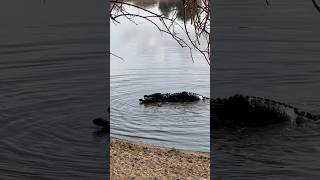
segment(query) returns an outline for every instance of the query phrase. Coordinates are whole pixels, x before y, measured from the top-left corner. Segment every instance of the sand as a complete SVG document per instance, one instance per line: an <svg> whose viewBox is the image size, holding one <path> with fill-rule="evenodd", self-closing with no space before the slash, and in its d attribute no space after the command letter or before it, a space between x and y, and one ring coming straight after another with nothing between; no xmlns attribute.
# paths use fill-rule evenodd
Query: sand
<svg viewBox="0 0 320 180"><path fill-rule="evenodd" d="M114 180L121 179L140 179L138 180L148 179L210 179L210 160L209 153L195 152L174 149L134 143L130 141L117 139L118 138L111 137L110 142L111 146L110 151L110 179Z"/></svg>

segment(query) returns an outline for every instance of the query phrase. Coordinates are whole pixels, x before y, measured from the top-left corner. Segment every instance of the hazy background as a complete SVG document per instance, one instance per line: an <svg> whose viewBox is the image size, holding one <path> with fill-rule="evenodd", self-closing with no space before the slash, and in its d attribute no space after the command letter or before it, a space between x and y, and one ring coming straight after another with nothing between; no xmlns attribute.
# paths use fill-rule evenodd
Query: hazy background
<svg viewBox="0 0 320 180"><path fill-rule="evenodd" d="M0 119L1 126L0 133L1 137L0 150L0 179L105 179L107 175L107 150L106 137L95 134L96 128L92 123L92 119L101 116L106 116L107 102L107 74L108 69L106 56L108 28L106 21L106 5L105 1L73 0L64 1L60 0L31 0L27 1L17 0L1 0L0 5Z"/></svg>
<svg viewBox="0 0 320 180"><path fill-rule="evenodd" d="M320 15L313 6L311 1L288 0L270 1L271 6L267 7L264 1L256 1L252 0L242 1L228 0L224 1L216 1L214 5L215 16L214 21L214 38L213 81L211 85L214 97L224 97L239 93L247 95L264 97L294 105L302 110L316 114L320 114L319 106L320 102L320 96L319 92L320 86L320 37L319 33L320 27ZM214 170L213 175L218 179L316 179L319 175L320 160L317 156L320 148L319 122L311 122L298 126L287 126L283 127L275 126L258 129L226 130L217 130L212 132Z"/></svg>

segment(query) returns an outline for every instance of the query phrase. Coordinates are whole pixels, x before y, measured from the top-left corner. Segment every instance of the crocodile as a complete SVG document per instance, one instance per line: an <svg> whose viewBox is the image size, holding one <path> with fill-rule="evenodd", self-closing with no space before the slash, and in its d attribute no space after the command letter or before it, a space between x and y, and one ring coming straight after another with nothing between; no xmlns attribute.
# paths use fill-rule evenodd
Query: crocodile
<svg viewBox="0 0 320 180"><path fill-rule="evenodd" d="M149 95L144 95L144 99L139 99L140 103L143 104L157 103L166 102L190 102L199 101L207 99L211 99L210 98L197 94L196 93L183 91L184 92L174 93L157 93Z"/></svg>
<svg viewBox="0 0 320 180"><path fill-rule="evenodd" d="M157 93L149 95L144 95L144 99L139 99L141 104L147 104L167 102L189 102L210 100L211 117L211 128L236 127L263 127L274 124L286 122L293 122L299 124L309 120L316 120L320 119L320 115L316 115L302 111L292 105L264 98L252 96L246 96L238 94L225 98L210 98L191 92L184 91L179 93Z"/></svg>
<svg viewBox="0 0 320 180"><path fill-rule="evenodd" d="M103 118L95 118L94 120L93 118L93 122L96 126L100 127L100 130L97 132L102 133L109 133L110 131L110 121Z"/></svg>
<svg viewBox="0 0 320 180"><path fill-rule="evenodd" d="M99 131L95 131L99 134L110 133L110 121L100 117L98 118L96 118L92 120L93 124L94 124L99 127L100 127L100 130ZM110 105L107 110L110 115Z"/></svg>
<svg viewBox="0 0 320 180"><path fill-rule="evenodd" d="M264 126L285 122L293 122L299 124L308 120L316 120L320 119L320 115L316 115L306 112L302 111L295 107L291 105L284 103L264 98L252 96L246 96L237 94L226 98L222 98L210 99L210 107L212 115L211 122L211 128L232 127L266 127Z"/></svg>

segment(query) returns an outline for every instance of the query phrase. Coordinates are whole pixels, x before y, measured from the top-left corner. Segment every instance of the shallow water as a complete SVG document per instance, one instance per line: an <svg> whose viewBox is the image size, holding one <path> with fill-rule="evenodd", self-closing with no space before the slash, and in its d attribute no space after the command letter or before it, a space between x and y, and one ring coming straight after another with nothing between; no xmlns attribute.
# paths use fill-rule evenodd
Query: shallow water
<svg viewBox="0 0 320 180"><path fill-rule="evenodd" d="M320 15L312 5L311 1L286 0L272 1L271 6L266 7L263 1L245 1L241 2L230 0L215 3L215 31L214 51L213 96L218 97L224 97L239 93L254 96L265 97L293 105L303 110L316 114L320 114L319 106L320 102L320 73L319 69L320 65L319 59L320 55L320 40L319 29ZM300 126L290 125L268 127L261 129L249 129L235 130L229 129L215 130L213 134L214 174L216 179L315 179L320 176L319 170L320 160L317 156L320 152L320 134L318 130L320 126L319 122L310 122Z"/></svg>
<svg viewBox="0 0 320 180"><path fill-rule="evenodd" d="M0 2L0 92L0 121L1 125L0 134L1 138L0 149L0 179L106 179L107 164L106 159L106 138L95 135L96 128L92 124L91 120L96 117L105 116L106 108L106 80L105 73L107 68L105 51L107 38L106 33L107 27L104 16L104 2L84 0L71 0L67 1L57 0L40 1L36 0L27 1L11 0L5 0Z"/></svg>
<svg viewBox="0 0 320 180"><path fill-rule="evenodd" d="M208 102L162 104L162 107L140 105L138 100L146 94L188 91L196 92L205 96L209 96L209 77L210 67L202 56L198 53L194 51L194 63L190 57L190 53L188 49L183 49L174 41L169 37L165 35L161 35L157 29L151 24L142 22L137 26L131 22L127 21L122 21L120 25L111 23L111 52L124 59L123 60L111 55L111 75L110 79L111 83L111 135L145 143L163 146L185 149L209 152L210 139L209 135L210 129L209 114L210 110ZM151 5L146 5L148 9L157 12L160 10L157 1L152 1ZM163 3L160 7L167 5L170 7L170 3L166 1L158 1Z"/></svg>

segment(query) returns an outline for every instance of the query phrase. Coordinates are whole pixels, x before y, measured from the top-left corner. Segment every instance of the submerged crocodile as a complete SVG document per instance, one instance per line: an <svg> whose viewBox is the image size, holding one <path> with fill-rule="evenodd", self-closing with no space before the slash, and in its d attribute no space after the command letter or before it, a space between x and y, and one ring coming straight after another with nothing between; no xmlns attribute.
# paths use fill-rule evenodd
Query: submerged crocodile
<svg viewBox="0 0 320 180"><path fill-rule="evenodd" d="M211 99L210 98L197 94L196 93L183 91L184 92L174 93L157 93L149 95L144 95L144 99L139 99L140 103L143 104L157 103L166 102L191 102L203 100L207 99Z"/></svg>
<svg viewBox="0 0 320 180"><path fill-rule="evenodd" d="M211 119L211 128L234 127L264 127L268 125L285 122L293 122L298 124L308 120L316 120L320 119L320 115L315 115L302 111L297 108L287 104L264 98L251 96L235 95L228 98L209 98L195 93L189 92L183 92L177 93L158 93L144 96L144 99L140 99L140 104L146 104L168 102L191 102L205 100L210 99Z"/></svg>
<svg viewBox="0 0 320 180"><path fill-rule="evenodd" d="M93 125L94 124L99 127L101 128L97 131L95 132L99 134L110 133L110 120L106 120L106 119L100 117L98 118L93 119L92 123L93 121ZM109 106L107 110L108 112L110 115L110 108Z"/></svg>
<svg viewBox="0 0 320 180"><path fill-rule="evenodd" d="M212 115L211 126L212 128L231 127L262 127L273 124L284 122L288 122L301 123L308 120L316 120L320 119L320 115L315 115L302 111L297 108L287 104L264 98L239 95L235 95L228 98L223 98L211 99L210 107Z"/></svg>
<svg viewBox="0 0 320 180"><path fill-rule="evenodd" d="M103 118L95 118L93 121L94 124L100 128L98 130L93 133L95 133L99 135L102 135L110 133L110 121Z"/></svg>

